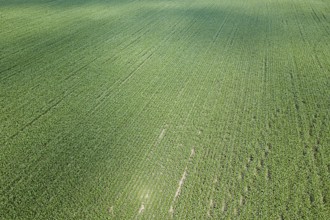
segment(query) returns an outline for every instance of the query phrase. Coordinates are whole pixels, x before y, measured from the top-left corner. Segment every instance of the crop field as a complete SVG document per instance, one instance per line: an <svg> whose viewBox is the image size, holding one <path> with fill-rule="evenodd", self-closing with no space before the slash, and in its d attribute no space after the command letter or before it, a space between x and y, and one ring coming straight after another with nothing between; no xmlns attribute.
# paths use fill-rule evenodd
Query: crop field
<svg viewBox="0 0 330 220"><path fill-rule="evenodd" d="M330 0L0 0L0 220L97 219L302 219L330 219Z"/></svg>

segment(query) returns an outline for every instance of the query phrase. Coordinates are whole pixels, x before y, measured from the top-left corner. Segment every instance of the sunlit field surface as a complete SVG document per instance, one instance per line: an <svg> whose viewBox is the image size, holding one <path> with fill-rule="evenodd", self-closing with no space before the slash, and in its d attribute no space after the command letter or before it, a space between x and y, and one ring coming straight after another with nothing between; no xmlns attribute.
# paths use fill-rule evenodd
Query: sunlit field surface
<svg viewBox="0 0 330 220"><path fill-rule="evenodd" d="M0 0L0 220L97 219L315 219L330 219L330 1L323 0Z"/></svg>

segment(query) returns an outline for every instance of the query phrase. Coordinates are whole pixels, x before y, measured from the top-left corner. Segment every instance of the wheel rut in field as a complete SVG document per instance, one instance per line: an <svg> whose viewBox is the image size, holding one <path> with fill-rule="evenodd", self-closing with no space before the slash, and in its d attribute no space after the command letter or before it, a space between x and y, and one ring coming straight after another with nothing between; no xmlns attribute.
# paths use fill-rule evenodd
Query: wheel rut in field
<svg viewBox="0 0 330 220"><path fill-rule="evenodd" d="M7 141L10 140L14 139L17 136L22 132L24 131L35 123L41 118L48 114L50 112L55 108L60 105L63 101L73 93L73 91L69 92L63 96L62 97L47 108L40 114L36 117L31 120L31 121L27 123L22 127L15 133L9 137Z"/></svg>

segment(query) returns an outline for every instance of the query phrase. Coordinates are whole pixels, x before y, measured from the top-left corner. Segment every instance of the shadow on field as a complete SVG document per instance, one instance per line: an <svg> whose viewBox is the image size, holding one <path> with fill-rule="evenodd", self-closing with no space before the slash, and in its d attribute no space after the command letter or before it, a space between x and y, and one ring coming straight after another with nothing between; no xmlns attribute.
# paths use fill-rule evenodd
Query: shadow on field
<svg viewBox="0 0 330 220"><path fill-rule="evenodd" d="M137 21L147 14L155 14L153 19L163 19L157 27L153 29L150 33L159 31L161 32L166 25L162 25L162 23L167 23L169 18L174 22L178 19L185 21L181 28L185 29L184 25L189 25L189 30L195 32L193 37L197 42L196 43L208 43L214 39L215 35L219 35L220 38L225 38L234 34L234 40L237 46L245 46L243 44L260 43L260 36L266 34L269 23L271 21L272 28L277 30L274 34L281 36L284 31L279 17L272 17L273 15L264 13L254 14L253 11L237 6L237 3L224 5L220 4L214 5L205 4L201 3L197 5L193 5L188 1L181 1L177 3L171 3L171 1L157 0L98 0L94 1L90 0L61 0L57 1L51 0L16 0L10 1L0 0L0 6L31 6L46 7L50 10L53 6L58 9L61 8L82 7L86 8L90 6L114 6L119 8L124 7L130 8L130 3L135 5L131 7L137 7L142 9L140 14L128 14L123 16L132 17L131 23ZM80 23L88 22L88 13ZM96 20L94 27L97 28L100 24ZM176 36L176 39L180 38L184 38L184 35ZM179 31L173 34L181 34ZM191 1L194 3L199 1ZM140 25L139 21L136 25Z"/></svg>

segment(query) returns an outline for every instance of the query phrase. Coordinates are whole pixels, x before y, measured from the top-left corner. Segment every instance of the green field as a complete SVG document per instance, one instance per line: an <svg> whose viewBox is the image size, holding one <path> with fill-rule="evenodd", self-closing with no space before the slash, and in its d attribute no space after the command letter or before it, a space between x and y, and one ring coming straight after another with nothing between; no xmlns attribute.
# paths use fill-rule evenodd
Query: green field
<svg viewBox="0 0 330 220"><path fill-rule="evenodd" d="M277 219L330 219L330 0L0 0L0 220L97 219Z"/></svg>

